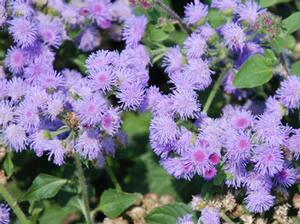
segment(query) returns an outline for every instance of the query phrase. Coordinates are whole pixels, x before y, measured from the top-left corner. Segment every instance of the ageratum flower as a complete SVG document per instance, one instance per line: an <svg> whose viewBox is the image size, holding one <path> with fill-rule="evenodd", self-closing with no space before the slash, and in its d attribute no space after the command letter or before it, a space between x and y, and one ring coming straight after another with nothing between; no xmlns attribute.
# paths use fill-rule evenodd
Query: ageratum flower
<svg viewBox="0 0 300 224"><path fill-rule="evenodd" d="M231 12L235 10L238 5L238 3L241 1L239 0L212 0L211 6L212 8L216 8L224 12Z"/></svg>
<svg viewBox="0 0 300 224"><path fill-rule="evenodd" d="M199 0L194 0L193 2L189 3L185 6L184 13L185 15L184 20L189 24L195 24L200 21L204 19L207 16L208 12L208 7L200 2Z"/></svg>
<svg viewBox="0 0 300 224"><path fill-rule="evenodd" d="M132 16L125 20L125 23L123 31L123 40L125 40L126 44L129 48L136 47L143 36L146 28L147 22L147 18L144 16Z"/></svg>
<svg viewBox="0 0 300 224"><path fill-rule="evenodd" d="M258 191L254 191L248 192L247 198L246 196L245 200L246 204L246 208L251 212L256 213L261 213L271 208L274 204L275 197L265 190L256 190Z"/></svg>
<svg viewBox="0 0 300 224"><path fill-rule="evenodd" d="M171 74L180 70L183 64L183 56L181 52L180 48L178 45L168 49L168 51L164 57L162 66L165 67L165 71L169 74Z"/></svg>
<svg viewBox="0 0 300 224"><path fill-rule="evenodd" d="M201 34L193 33L185 40L184 45L184 49L186 50L188 59L199 58L206 52L206 48L207 48L205 39L203 37Z"/></svg>
<svg viewBox="0 0 300 224"><path fill-rule="evenodd" d="M181 217L177 218L176 224L194 224L193 219L191 214L186 214L188 215L185 215Z"/></svg>
<svg viewBox="0 0 300 224"><path fill-rule="evenodd" d="M9 69L9 71L15 74L21 73L27 61L27 58L24 50L20 48L16 47L11 47L8 51L4 61L5 66Z"/></svg>
<svg viewBox="0 0 300 224"><path fill-rule="evenodd" d="M232 22L231 22L224 25L221 30L222 36L223 34L225 44L230 50L235 51L242 51L246 41L246 33L245 35L244 30L238 23Z"/></svg>
<svg viewBox="0 0 300 224"><path fill-rule="evenodd" d="M252 26L256 23L258 19L260 14L264 12L266 10L262 10L261 8L255 1L251 0L247 0L245 4L239 4L239 5L236 10L237 15L238 13L239 19L239 20L244 21L251 25Z"/></svg>
<svg viewBox="0 0 300 224"><path fill-rule="evenodd" d="M0 223L3 224L9 224L10 222L10 209L7 204L1 203L0 206Z"/></svg>
<svg viewBox="0 0 300 224"><path fill-rule="evenodd" d="M287 79L282 82L280 87L277 91L276 94L280 102L288 109L299 109L300 107L300 78L296 76L289 76Z"/></svg>
<svg viewBox="0 0 300 224"><path fill-rule="evenodd" d="M220 224L220 213L218 209L210 207L205 207L201 212L201 217L198 219L204 224Z"/></svg>

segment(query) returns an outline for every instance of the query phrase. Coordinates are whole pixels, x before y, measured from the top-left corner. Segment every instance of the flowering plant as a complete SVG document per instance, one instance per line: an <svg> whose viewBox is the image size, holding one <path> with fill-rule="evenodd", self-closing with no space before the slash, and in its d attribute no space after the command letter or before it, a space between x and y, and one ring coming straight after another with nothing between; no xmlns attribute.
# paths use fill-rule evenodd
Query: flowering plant
<svg viewBox="0 0 300 224"><path fill-rule="evenodd" d="M205 224L227 222L266 223L272 220L279 223L292 223L300 220L295 213L300 207L296 186L299 180L300 132L299 128L300 86L299 46L297 32L300 28L299 2L275 5L281 1L230 0L189 1L185 3L157 0L70 0L11 0L0 2L0 58L0 134L1 152L0 193L6 203L0 205L0 223L9 223L10 217L9 211L13 209L12 222L18 219L20 223L63 223L84 222L89 224L101 221L105 223L166 223L189 224L197 222ZM288 15L281 15L279 7L290 7ZM173 201L175 199L191 203L185 204ZM115 189L108 189L112 182Z"/></svg>

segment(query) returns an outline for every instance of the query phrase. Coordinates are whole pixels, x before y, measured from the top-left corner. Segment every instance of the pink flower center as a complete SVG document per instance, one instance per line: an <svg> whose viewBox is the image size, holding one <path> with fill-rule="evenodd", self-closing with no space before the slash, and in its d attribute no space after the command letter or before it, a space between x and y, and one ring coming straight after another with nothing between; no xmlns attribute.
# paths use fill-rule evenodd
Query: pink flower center
<svg viewBox="0 0 300 224"><path fill-rule="evenodd" d="M95 112L95 105L91 104L90 103L87 107L87 111L88 113L92 113Z"/></svg>
<svg viewBox="0 0 300 224"><path fill-rule="evenodd" d="M205 158L205 156L204 152L197 150L199 151L197 151L193 154L195 161L199 162L200 163L204 162Z"/></svg>
<svg viewBox="0 0 300 224"><path fill-rule="evenodd" d="M27 111L26 113L26 117L31 118L33 114L31 111Z"/></svg>
<svg viewBox="0 0 300 224"><path fill-rule="evenodd" d="M209 158L210 162L214 165L219 163L220 159L220 157L215 153L214 153L210 155Z"/></svg>
<svg viewBox="0 0 300 224"><path fill-rule="evenodd" d="M93 8L93 10L94 14L98 15L101 14L102 10L102 5L98 4L95 4Z"/></svg>
<svg viewBox="0 0 300 224"><path fill-rule="evenodd" d="M43 37L46 42L52 42L54 38L54 36L52 32L48 31L44 31L43 33Z"/></svg>
<svg viewBox="0 0 300 224"><path fill-rule="evenodd" d="M236 126L239 128L244 128L248 126L248 120L245 118L239 118L236 123Z"/></svg>
<svg viewBox="0 0 300 224"><path fill-rule="evenodd" d="M104 117L102 121L103 126L107 128L109 128L112 124L112 120L111 116L107 115L105 116Z"/></svg>
<svg viewBox="0 0 300 224"><path fill-rule="evenodd" d="M12 56L13 63L19 65L21 65L23 61L23 57L22 53L18 52L15 52Z"/></svg>
<svg viewBox="0 0 300 224"><path fill-rule="evenodd" d="M102 73L98 75L97 78L98 83L103 85L104 84L105 85L106 84L108 79L107 74L103 73Z"/></svg>
<svg viewBox="0 0 300 224"><path fill-rule="evenodd" d="M247 139L240 139L238 143L238 148L242 150L246 149L249 145L249 143Z"/></svg>
<svg viewBox="0 0 300 224"><path fill-rule="evenodd" d="M216 169L215 168L211 168L211 169L206 170L204 174L204 177L208 179L209 179L213 178L216 174Z"/></svg>
<svg viewBox="0 0 300 224"><path fill-rule="evenodd" d="M271 154L267 154L266 157L267 162L268 161L272 161L273 159L273 155Z"/></svg>

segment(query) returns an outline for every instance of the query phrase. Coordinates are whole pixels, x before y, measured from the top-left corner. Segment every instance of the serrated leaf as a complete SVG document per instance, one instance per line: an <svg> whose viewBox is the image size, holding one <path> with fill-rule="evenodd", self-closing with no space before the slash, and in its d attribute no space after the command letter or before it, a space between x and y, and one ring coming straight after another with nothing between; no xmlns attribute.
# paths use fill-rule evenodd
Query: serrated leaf
<svg viewBox="0 0 300 224"><path fill-rule="evenodd" d="M257 55L253 55L243 64L238 72L235 76L233 82L234 86L238 88L251 88L255 87L260 86L268 82L272 77L274 66L269 65L264 57L265 56Z"/></svg>
<svg viewBox="0 0 300 224"><path fill-rule="evenodd" d="M54 197L62 187L66 184L67 180L53 176L45 174L39 174L34 180L32 184L25 194L23 196L22 200L35 201L43 199L50 198Z"/></svg>
<svg viewBox="0 0 300 224"><path fill-rule="evenodd" d="M290 34L300 29L300 12L296 12L294 13L287 18L282 21L282 24L285 29L286 29L286 33Z"/></svg>
<svg viewBox="0 0 300 224"><path fill-rule="evenodd" d="M260 5L263 7L267 7L280 3L286 3L290 1L291 0L260 0Z"/></svg>
<svg viewBox="0 0 300 224"><path fill-rule="evenodd" d="M151 41L157 42L161 42L165 40L169 37L169 35L161 29L156 28L155 26L150 24L147 30L148 35Z"/></svg>
<svg viewBox="0 0 300 224"><path fill-rule="evenodd" d="M291 67L292 74L296 75L300 75L300 61L296 61L298 62L293 63Z"/></svg>
<svg viewBox="0 0 300 224"><path fill-rule="evenodd" d="M6 156L3 164L3 167L7 176L9 177L13 174L14 170L14 165L12 161L12 153L8 152Z"/></svg>
<svg viewBox="0 0 300 224"><path fill-rule="evenodd" d="M114 218L120 215L121 214L128 208L136 202L141 199L141 195L137 193L127 193L118 191L114 189L107 189L101 196L100 201L99 208L104 214L110 218Z"/></svg>
<svg viewBox="0 0 300 224"><path fill-rule="evenodd" d="M192 211L190 207L189 206L182 203L173 203L175 204L170 204L155 208L148 214L145 218L147 224L172 224L177 222L177 218L185 215L188 214L192 213Z"/></svg>

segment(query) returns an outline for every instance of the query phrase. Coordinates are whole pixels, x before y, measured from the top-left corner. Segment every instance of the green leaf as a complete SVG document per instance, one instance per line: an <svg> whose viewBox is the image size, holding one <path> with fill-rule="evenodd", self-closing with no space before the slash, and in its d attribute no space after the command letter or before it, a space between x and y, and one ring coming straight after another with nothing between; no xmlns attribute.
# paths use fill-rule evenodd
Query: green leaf
<svg viewBox="0 0 300 224"><path fill-rule="evenodd" d="M263 84L268 82L272 77L274 66L270 66L264 57L265 56L257 55L253 55L243 64L237 74L235 75L233 83L235 87L240 88L251 88L263 85Z"/></svg>
<svg viewBox="0 0 300 224"><path fill-rule="evenodd" d="M266 62L269 65L273 65L273 66L277 64L278 64L278 60L273 50L269 49L266 49L264 54Z"/></svg>
<svg viewBox="0 0 300 224"><path fill-rule="evenodd" d="M291 0L260 0L260 5L263 7L267 7L280 3L286 3L290 1Z"/></svg>
<svg viewBox="0 0 300 224"><path fill-rule="evenodd" d="M286 36L282 37L278 37L273 40L273 45L276 52L279 53L281 52L283 48L286 48L292 50L294 49L296 45L296 41L294 37L292 35L288 34Z"/></svg>
<svg viewBox="0 0 300 224"><path fill-rule="evenodd" d="M120 192L114 189L107 189L101 196L100 201L99 208L104 214L110 218L114 218L120 215L121 214L128 208L132 205L139 200L141 200L141 195L137 193L130 193Z"/></svg>
<svg viewBox="0 0 300 224"><path fill-rule="evenodd" d="M67 179L62 179L57 177L45 174L39 174L34 180L32 184L23 197L23 200L37 201L38 200L54 197L63 186L67 183Z"/></svg>
<svg viewBox="0 0 300 224"><path fill-rule="evenodd" d="M13 174L14 170L14 165L12 161L12 153L10 152L8 153L7 154L3 164L3 167L7 176L9 177Z"/></svg>
<svg viewBox="0 0 300 224"><path fill-rule="evenodd" d="M300 12L296 12L294 13L287 18L282 21L283 26L286 30L286 33L290 33L289 34L294 32L298 30L299 28L300 30Z"/></svg>
<svg viewBox="0 0 300 224"><path fill-rule="evenodd" d="M300 61L296 61L298 62L293 63L291 67L292 74L296 75L300 75Z"/></svg>
<svg viewBox="0 0 300 224"><path fill-rule="evenodd" d="M147 224L171 224L176 223L178 217L180 217L184 215L192 213L192 211L190 207L189 206L182 203L173 203L175 204L170 204L155 208L148 214L145 218Z"/></svg>
<svg viewBox="0 0 300 224"><path fill-rule="evenodd" d="M214 9L210 9L208 15L208 20L210 24L213 28L216 28L220 26L226 22L227 21L227 17L224 14L220 13L220 11Z"/></svg>
<svg viewBox="0 0 300 224"><path fill-rule="evenodd" d="M165 40L169 37L169 35L161 29L156 28L155 25L152 25L150 24L147 30L147 32L149 36L150 40L151 40L155 42L161 42Z"/></svg>

